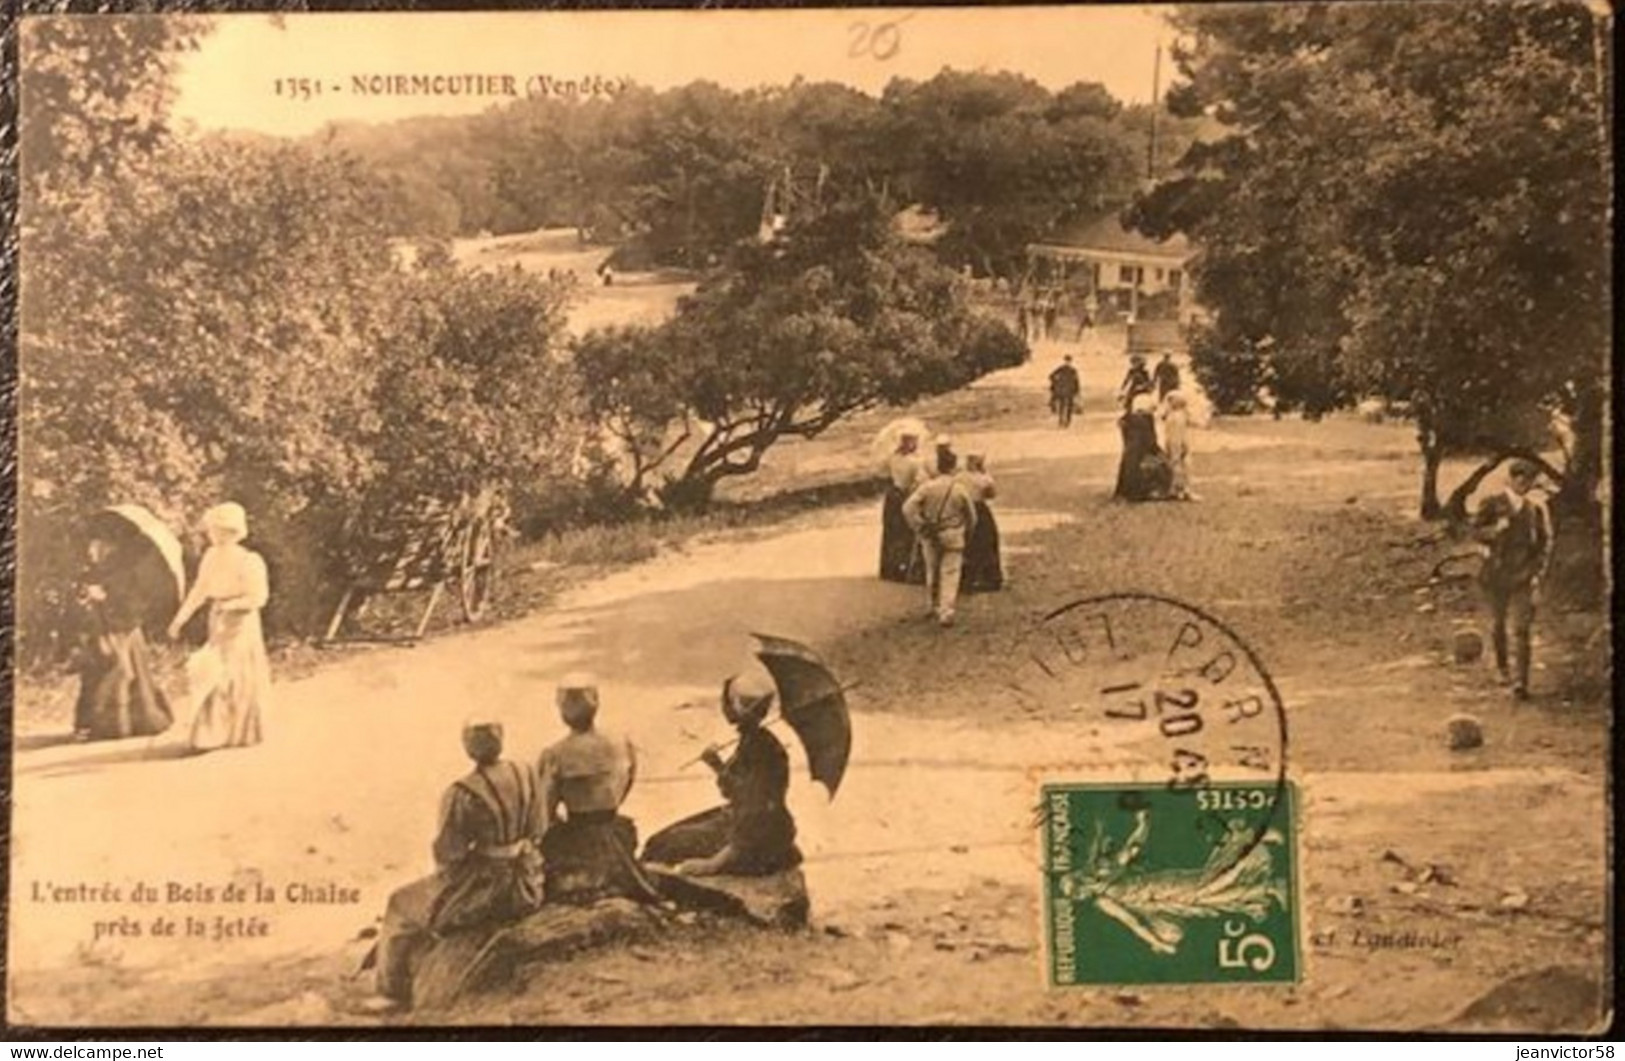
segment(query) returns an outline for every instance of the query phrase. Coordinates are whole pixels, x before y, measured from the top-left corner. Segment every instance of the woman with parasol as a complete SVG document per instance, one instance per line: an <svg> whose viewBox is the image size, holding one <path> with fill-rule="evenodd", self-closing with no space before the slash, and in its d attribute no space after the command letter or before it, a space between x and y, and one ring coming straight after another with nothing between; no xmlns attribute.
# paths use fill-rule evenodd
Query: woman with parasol
<svg viewBox="0 0 1625 1061"><path fill-rule="evenodd" d="M875 450L884 456L885 471L888 481L883 507L879 573L882 580L905 583L910 581L916 549L915 536L902 515L903 503L916 487L930 477L930 471L920 449L921 440L928 433L925 425L918 420L907 418L890 423L875 439Z"/></svg>
<svg viewBox="0 0 1625 1061"><path fill-rule="evenodd" d="M258 744L262 738L261 717L270 693L271 679L259 614L269 599L268 576L263 557L240 544L247 535L246 513L241 505L229 502L215 506L204 515L203 525L211 543L201 559L196 581L171 622L168 634L175 639L192 616L207 604L209 608L209 638L201 654L208 666L194 668L208 679L191 691L197 706L191 738L194 751Z"/></svg>
<svg viewBox="0 0 1625 1061"><path fill-rule="evenodd" d="M82 741L158 735L172 725L171 705L154 681L144 625L174 606L181 592L180 545L158 519L141 506L127 505L103 510L93 517L87 530L87 565L80 579L77 598L84 611L89 636L79 663L80 687L75 709L74 738Z"/></svg>
<svg viewBox="0 0 1625 1061"><path fill-rule="evenodd" d="M739 733L738 743L725 761L717 748L707 748L701 759L714 771L726 805L651 839L643 857L653 862L676 862L677 873L695 876L767 876L799 865L802 855L795 843L796 826L786 804L789 782L789 757L783 745L763 724L777 693L768 681L736 676L725 681L721 699L722 713Z"/></svg>
<svg viewBox="0 0 1625 1061"><path fill-rule="evenodd" d="M765 877L797 866L802 857L795 844L796 828L786 802L789 783L789 759L783 744L768 730L767 716L777 701L780 721L793 731L806 752L810 775L834 797L844 776L851 749L851 725L843 687L817 654L803 643L764 634L752 634L765 676L752 673L727 679L722 690L722 714L739 732L734 752L724 760L720 749L710 748L699 758L714 770L726 804L685 818L649 837L641 858L653 868L675 866L680 876L732 875ZM664 889L673 885L669 867L656 883Z"/></svg>

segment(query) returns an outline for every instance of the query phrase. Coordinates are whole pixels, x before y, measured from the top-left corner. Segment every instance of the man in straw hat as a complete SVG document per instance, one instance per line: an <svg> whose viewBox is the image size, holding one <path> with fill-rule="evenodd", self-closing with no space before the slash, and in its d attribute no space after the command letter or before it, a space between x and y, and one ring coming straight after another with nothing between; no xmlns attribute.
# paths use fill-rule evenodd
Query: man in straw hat
<svg viewBox="0 0 1625 1061"><path fill-rule="evenodd" d="M631 789L636 773L635 750L628 740L599 731L595 724L601 698L595 681L586 675L572 674L557 686L556 705L569 734L543 751L538 766L546 826L541 846L547 877L547 896L550 901L588 902L612 893L651 902L659 897L636 863L637 835L634 823L618 811Z"/></svg>
<svg viewBox="0 0 1625 1061"><path fill-rule="evenodd" d="M466 723L462 731L463 748L475 765L474 770L448 787L441 801L440 824L432 849L437 868L433 874L393 892L388 901L376 953L378 994L396 1003L411 1002L414 970L436 937L480 926L493 926L518 920L539 909L543 899L542 863L535 844L542 828L542 807L533 771L528 766L503 759L503 727L495 721L479 717Z"/></svg>
<svg viewBox="0 0 1625 1061"><path fill-rule="evenodd" d="M1532 629L1540 584L1550 563L1555 538L1549 514L1543 502L1529 493L1540 475L1537 465L1521 458L1510 463L1507 489L1486 499L1477 510L1473 523L1476 538L1489 548L1480 577L1492 615L1492 637L1498 674L1501 684L1511 684L1515 699L1528 700ZM1508 627L1510 623L1516 672L1509 673Z"/></svg>
<svg viewBox="0 0 1625 1061"><path fill-rule="evenodd" d="M949 448L941 457L940 475L918 488L904 505L904 516L919 537L923 555L928 599L928 615L935 616L943 627L953 626L966 542L976 526L977 516L973 501L956 474L957 458Z"/></svg>

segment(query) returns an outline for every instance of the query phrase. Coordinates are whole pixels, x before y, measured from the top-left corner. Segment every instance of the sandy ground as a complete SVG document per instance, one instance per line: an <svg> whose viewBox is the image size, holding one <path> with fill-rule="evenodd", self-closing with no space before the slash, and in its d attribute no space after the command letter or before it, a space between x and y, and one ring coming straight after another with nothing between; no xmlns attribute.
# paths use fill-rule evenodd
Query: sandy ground
<svg viewBox="0 0 1625 1061"><path fill-rule="evenodd" d="M961 627L945 632L920 621L920 591L874 580L877 505L831 507L774 527L719 535L579 587L541 614L404 648L353 650L307 677L280 683L261 747L183 758L166 739L73 747L44 732L17 735L8 1017L25 1025L355 1023L360 985L346 978L389 891L426 871L439 790L464 769L456 731L471 713L500 717L512 752L530 757L559 733L550 698L557 677L584 668L601 677L604 725L628 733L642 750L642 778L627 808L645 833L715 802L705 771L689 761L728 733L714 706L721 678L749 664L748 633L771 632L819 646L853 690L855 749L847 780L833 803L798 770L791 803L800 827L816 925L790 937L715 926L530 972L508 990L434 1019L478 1023L892 1022L1400 1028L1497 1026L1578 1030L1594 1025L1609 955L1605 705L1563 702L1555 693L1516 711L1479 673L1441 662L1451 624L1470 618L1470 596L1445 589L1421 612L1414 574L1370 561L1407 534L1415 471L1408 434L1390 426L1223 421L1197 435L1199 505L1116 506L1107 501L1118 445L1103 386L1121 367L1104 347L1081 352L1087 414L1066 433L1043 421L1043 379L1060 350L1045 347L1032 362L920 410L956 435L961 452L986 451L999 481L1010 590L966 601ZM1080 593L1130 589L1165 592L1221 613L1271 666L1289 710L1291 775L1303 793L1301 918L1307 975L1297 988L1047 990L1043 985L1033 804L1038 780L1107 778L1145 765L1145 751L1078 716L1014 713L989 697L1035 617ZM864 463L871 422L773 452L776 473L793 480ZM1465 708L1485 719L1488 746L1462 756L1443 748L1443 718ZM1562 993L1520 990L1468 1008L1514 976L1554 969L1569 977ZM1448 931L1456 943L1433 949L1378 947L1383 931ZM1542 684L1559 685L1554 618L1544 628ZM1414 869L1431 863L1452 883L1415 883ZM154 922L179 920L177 935L153 938Z"/></svg>

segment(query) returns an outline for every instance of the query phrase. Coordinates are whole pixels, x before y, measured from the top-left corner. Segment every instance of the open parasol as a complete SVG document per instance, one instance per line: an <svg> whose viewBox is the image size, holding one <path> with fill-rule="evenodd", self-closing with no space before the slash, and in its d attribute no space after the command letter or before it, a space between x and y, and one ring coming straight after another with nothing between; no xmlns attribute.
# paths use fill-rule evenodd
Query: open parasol
<svg viewBox="0 0 1625 1061"><path fill-rule="evenodd" d="M756 655L771 676L777 689L781 715L800 740L806 752L812 778L824 785L833 799L846 770L851 748L851 727L844 689L826 665L810 648L793 640L762 634L752 634L757 643Z"/></svg>
<svg viewBox="0 0 1625 1061"><path fill-rule="evenodd" d="M915 417L904 417L888 423L875 437L871 446L871 455L876 462L883 463L896 452L901 437L906 434L917 435L922 449L933 435L925 422Z"/></svg>
<svg viewBox="0 0 1625 1061"><path fill-rule="evenodd" d="M185 583L182 546L169 527L145 507L134 504L123 504L100 510L89 519L87 529L90 535L102 537L122 550L129 550L129 563L143 596L142 613L150 622L163 623L176 611L184 595Z"/></svg>

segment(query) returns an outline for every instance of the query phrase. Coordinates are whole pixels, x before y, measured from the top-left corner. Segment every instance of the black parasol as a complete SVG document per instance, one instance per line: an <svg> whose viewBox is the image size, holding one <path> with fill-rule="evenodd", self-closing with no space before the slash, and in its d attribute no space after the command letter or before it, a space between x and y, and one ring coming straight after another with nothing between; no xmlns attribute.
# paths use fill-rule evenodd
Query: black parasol
<svg viewBox="0 0 1625 1061"><path fill-rule="evenodd" d="M825 785L832 800L846 771L851 748L851 727L844 689L826 665L810 648L793 640L762 634L752 634L758 643L756 654L773 679L777 688L781 715L798 736L806 751L812 779Z"/></svg>
<svg viewBox="0 0 1625 1061"><path fill-rule="evenodd" d="M171 530L146 508L132 503L101 509L88 519L85 533L90 537L103 539L117 550L115 564L126 572L125 588L136 596L132 602L147 628L161 630L178 608L184 594L185 580L181 545Z"/></svg>

